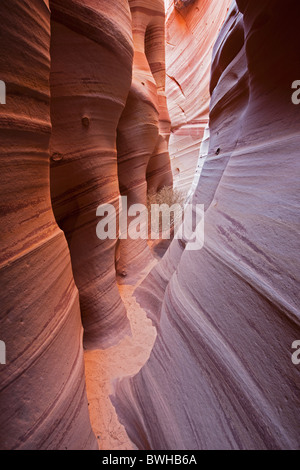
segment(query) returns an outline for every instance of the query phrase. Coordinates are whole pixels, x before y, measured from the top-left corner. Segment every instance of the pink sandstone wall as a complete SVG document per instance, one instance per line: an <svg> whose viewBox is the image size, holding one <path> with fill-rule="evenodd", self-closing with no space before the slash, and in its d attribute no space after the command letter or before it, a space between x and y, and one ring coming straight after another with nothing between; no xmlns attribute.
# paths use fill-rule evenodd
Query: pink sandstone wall
<svg viewBox="0 0 300 470"><path fill-rule="evenodd" d="M295 262L299 248L299 225L297 195L299 191L299 108L292 103L291 85L300 74L297 25L300 6L291 0L286 2L283 9L279 0L259 2L241 0L233 3L214 47L210 87L211 91L210 118L211 137L209 151L193 202L205 205L205 244L200 251L189 251L189 242L174 241L160 264L155 268L136 293L138 301L157 325L158 336L149 360L137 375L117 382L114 403L131 439L141 449L299 449L300 369L292 363L292 344L300 335L300 323L298 287L300 278L299 265Z"/></svg>
<svg viewBox="0 0 300 470"><path fill-rule="evenodd" d="M166 0L166 67L167 71L166 84L166 91L172 129L169 148L175 185L186 193L190 188L196 169L200 146L205 127L208 122L210 96L209 91L210 70L212 50L215 40L227 13L231 0L196 0L187 4L183 2L175 8L173 0Z"/></svg>

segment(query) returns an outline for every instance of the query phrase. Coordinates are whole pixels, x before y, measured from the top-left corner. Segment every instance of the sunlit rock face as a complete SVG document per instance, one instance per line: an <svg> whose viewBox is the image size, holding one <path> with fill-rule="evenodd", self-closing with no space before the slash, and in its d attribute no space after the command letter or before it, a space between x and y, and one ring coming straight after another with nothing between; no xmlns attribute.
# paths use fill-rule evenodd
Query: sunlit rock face
<svg viewBox="0 0 300 470"><path fill-rule="evenodd" d="M116 283L115 258L116 240L101 240L97 237L96 228L100 219L95 216L99 204L112 204L119 211L119 192L116 141L116 129L129 92L132 76L132 63L133 55L131 17L127 0L110 1L80 0L51 0L51 117L53 129L51 139L51 192L53 208L57 221L65 233L70 250L75 281L78 288L84 329L84 346L89 349L109 347L130 331L124 305L121 300Z"/></svg>
<svg viewBox="0 0 300 470"><path fill-rule="evenodd" d="M0 365L0 449L95 449L98 445L90 427L84 377L82 334L78 295L73 278L67 243L63 234L57 225L51 208L49 170L49 141L51 129L49 76L50 72L50 14L48 1L13 0L9 2L2 2L0 7L1 25L1 39L0 62L1 78L7 85L6 105L0 106L1 198L1 235L0 274L1 294L0 335L6 346L6 365Z"/></svg>
<svg viewBox="0 0 300 470"><path fill-rule="evenodd" d="M174 241L159 266L151 273L137 293L137 299L158 326L158 337L148 362L135 377L117 382L114 403L131 439L141 449L299 449L299 368L292 363L292 343L300 337L298 300L299 266L295 261L299 250L297 195L299 191L299 108L292 103L292 84L300 74L298 40L299 5L290 0L283 7L279 0L258 2L244 0L233 3L214 48L211 74L210 147L194 198L194 203L205 204L205 243L201 251L190 251L188 243Z"/></svg>
<svg viewBox="0 0 300 470"><path fill-rule="evenodd" d="M134 48L133 73L133 79L126 106L118 126L118 174L121 195L127 196L128 208L134 204L147 204L147 192L156 192L165 186L172 186L173 182L168 147L168 143L170 132L170 120L167 108L165 92L165 13L163 0L129 0L132 17L132 24ZM133 240L129 237L128 239L120 240L117 264L117 272L129 283L129 278L138 273L151 257L150 251L146 240ZM130 225L131 218L127 220Z"/></svg>
<svg viewBox="0 0 300 470"><path fill-rule="evenodd" d="M166 34L166 68L167 72L166 89L169 110L172 126L169 151L170 153L175 185L186 193L189 189L192 183L198 160L200 145L208 120L209 110L209 83L212 48L218 33L227 13L231 0L213 0L177 1L169 0L166 3L167 7Z"/></svg>

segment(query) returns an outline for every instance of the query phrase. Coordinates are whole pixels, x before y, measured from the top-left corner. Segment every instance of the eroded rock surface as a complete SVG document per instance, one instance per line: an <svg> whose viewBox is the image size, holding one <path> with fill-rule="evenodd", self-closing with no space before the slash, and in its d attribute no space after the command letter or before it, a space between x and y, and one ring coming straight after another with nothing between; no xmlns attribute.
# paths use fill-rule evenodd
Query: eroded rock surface
<svg viewBox="0 0 300 470"><path fill-rule="evenodd" d="M15 0L8 2L2 2L0 7L1 25L1 39L0 62L1 78L7 85L7 103L0 107L1 197L1 233L0 274L1 294L0 335L6 346L6 364L0 365L0 449L97 449L97 444L90 425L85 387L82 340L82 330L77 289L74 282L68 246L63 234L56 224L51 205L49 171L49 142L51 129L49 76L50 72L50 14L48 1L36 0Z"/></svg>
<svg viewBox="0 0 300 470"><path fill-rule="evenodd" d="M201 141L208 121L209 111L209 86L212 49L218 33L227 13L231 0L197 0L193 2L185 2L181 1L175 2L175 9L173 0L168 0L167 5L166 38L166 67L167 71L166 90L168 105L172 126L169 149L175 186L187 193L191 185L196 168Z"/></svg>
<svg viewBox="0 0 300 470"><path fill-rule="evenodd" d="M116 129L128 95L132 76L132 60L133 54L130 10L127 0L110 1L80 0L52 1L50 2L52 14L51 41L51 117L53 129L51 139L51 193L54 212L57 220L66 235L70 250L75 281L78 287L84 332L84 346L89 349L108 347L116 343L130 331L125 308L119 294L116 282L115 260L116 240L100 240L95 232L99 220L96 216L97 207L101 204L113 204L119 212L119 192L116 141Z"/></svg>
<svg viewBox="0 0 300 470"><path fill-rule="evenodd" d="M156 192L165 186L172 186L173 181L168 150L168 143L170 132L170 121L167 108L165 92L165 13L163 0L144 1L140 0L129 0L132 17L132 23L134 47L133 78L131 87L126 106L118 126L118 173L121 196L126 196L128 208L134 204L147 204L147 192ZM121 277L125 277L136 283L136 276L152 257L146 239L133 240L130 236L126 239L120 240L118 253L117 270ZM147 238L147 223L144 223L145 233ZM127 217L129 225L134 217Z"/></svg>
<svg viewBox="0 0 300 470"><path fill-rule="evenodd" d="M132 441L141 449L299 449L299 369L291 362L292 344L300 335L299 296L299 268L295 261L299 249L297 195L299 191L299 108L291 102L291 85L300 74L299 55L297 48L299 5L290 0L283 7L279 0L258 2L244 0L233 3L214 48L211 81L210 129L211 133L209 153L194 198L194 203L205 204L205 245L199 252L189 251L189 245L174 241L164 259L152 272L137 293L137 299L158 325L158 337L149 360L137 376L118 382L114 403Z"/></svg>

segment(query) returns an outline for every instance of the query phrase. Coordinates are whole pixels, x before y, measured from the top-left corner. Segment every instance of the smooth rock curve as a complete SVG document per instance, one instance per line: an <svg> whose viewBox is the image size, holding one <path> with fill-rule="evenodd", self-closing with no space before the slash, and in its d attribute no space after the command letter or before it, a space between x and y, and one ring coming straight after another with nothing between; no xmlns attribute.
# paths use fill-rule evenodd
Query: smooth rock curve
<svg viewBox="0 0 300 470"><path fill-rule="evenodd" d="M211 78L210 147L194 198L194 203L205 203L205 247L197 252L189 251L189 243L174 241L162 262L151 274L137 294L137 299L155 320L158 328L158 337L148 362L136 376L117 383L114 403L131 439L141 449L299 449L299 383L299 368L292 363L292 343L300 337L299 288L300 272L295 260L299 251L299 224L297 195L299 191L299 108L292 103L292 84L300 72L297 47L299 7L294 1L286 1L283 10L281 1L254 2L245 0L233 2L214 49Z"/></svg>
<svg viewBox="0 0 300 470"><path fill-rule="evenodd" d="M0 335L6 346L6 364L0 364L0 447L7 450L97 449L97 443L90 425L85 385L82 340L82 329L77 288L74 283L68 246L63 234L56 224L51 205L50 186L49 142L51 129L50 112L50 14L48 1L36 0L14 0L0 3L1 39L0 61L1 77L7 85L7 103L0 107L1 195L0 219L1 225L0 277L1 293Z"/></svg>

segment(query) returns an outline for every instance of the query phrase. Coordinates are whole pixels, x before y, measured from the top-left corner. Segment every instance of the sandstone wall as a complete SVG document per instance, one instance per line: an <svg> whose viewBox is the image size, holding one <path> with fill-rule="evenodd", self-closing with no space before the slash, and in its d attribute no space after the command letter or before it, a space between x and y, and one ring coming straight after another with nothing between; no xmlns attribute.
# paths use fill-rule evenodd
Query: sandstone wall
<svg viewBox="0 0 300 470"><path fill-rule="evenodd" d="M50 14L48 0L14 0L9 2L2 2L0 7L1 25L1 39L0 62L1 78L7 84L7 103L0 108L1 196L0 212L1 230L0 273L1 294L0 335L6 346L6 365L0 365L0 445L2 449L95 449L98 445L90 427L84 377L82 334L78 295L73 278L70 257L65 237L57 225L51 208L49 169L49 142L51 129L50 112Z"/></svg>
<svg viewBox="0 0 300 470"><path fill-rule="evenodd" d="M299 192L299 109L291 101L291 85L300 73L297 46L299 5L290 0L283 7L280 1L253 2L240 0L232 5L214 48L211 78L210 128L211 132L209 153L194 198L194 203L205 203L205 245L199 252L189 251L189 243L174 241L162 262L149 276L137 293L138 300L158 326L158 338L148 362L135 377L117 382L114 403L132 441L141 449L299 449L299 369L291 362L292 344L300 335L300 320L298 302L299 267L295 261L299 250L297 196Z"/></svg>
<svg viewBox="0 0 300 470"><path fill-rule="evenodd" d="M166 90L168 105L172 126L169 149L174 177L174 184L185 192L189 190L193 179L197 164L201 140L208 121L210 96L209 91L210 70L212 49L218 33L227 13L231 0L213 0L177 1L174 7L174 0L167 0L166 25L166 67L167 71Z"/></svg>
<svg viewBox="0 0 300 470"><path fill-rule="evenodd" d="M1 158L1 216L2 242L0 259L1 303L0 329L1 339L7 346L7 365L1 365L1 447L8 449L94 449L97 444L90 425L85 387L82 340L88 349L109 347L130 332L128 319L117 288L115 262L118 257L116 240L100 241L96 235L97 218L96 211L100 204L112 203L119 212L119 192L129 196L129 203L145 201L146 189L156 190L173 182L167 145L170 127L165 95L164 12L162 0L147 2L120 0L113 2L106 0L43 0L14 0L0 7L3 31L0 56L1 78L8 86L7 104L0 109ZM133 264L132 254L139 255L138 249L126 252L129 261ZM119 122L119 157L117 161L117 127ZM149 252L137 267L142 269ZM133 35L135 52L133 64Z"/></svg>
<svg viewBox="0 0 300 470"><path fill-rule="evenodd" d="M53 126L51 140L51 193L54 212L57 220L66 235L70 250L75 281L78 288L84 329L84 346L90 349L112 346L130 331L125 308L121 300L116 283L115 260L116 240L99 240L96 234L96 227L99 220L96 216L97 207L101 204L113 204L119 212L119 194L116 137L117 125L125 105L132 78L132 58L133 54L130 10L127 0L112 1L78 0L52 1L50 3L52 12L51 43L51 118Z"/></svg>
<svg viewBox="0 0 300 470"><path fill-rule="evenodd" d="M173 182L168 149L168 143L170 132L170 121L167 108L165 92L165 13L163 0L129 0L132 17L132 24L134 48L133 73L133 79L126 106L118 126L118 172L120 191L123 196L127 196L128 207L134 204L147 204L147 193L158 192L163 186L172 186ZM129 282L136 282L136 275L152 256L145 240L134 240L130 239L120 240L118 258L118 273ZM147 222L144 229L147 236ZM133 218L129 217L129 225Z"/></svg>

